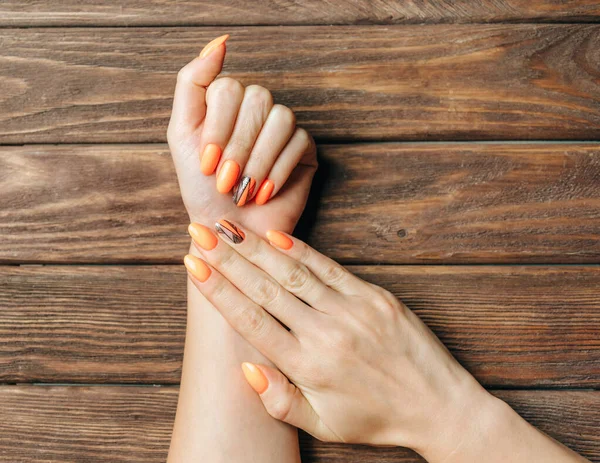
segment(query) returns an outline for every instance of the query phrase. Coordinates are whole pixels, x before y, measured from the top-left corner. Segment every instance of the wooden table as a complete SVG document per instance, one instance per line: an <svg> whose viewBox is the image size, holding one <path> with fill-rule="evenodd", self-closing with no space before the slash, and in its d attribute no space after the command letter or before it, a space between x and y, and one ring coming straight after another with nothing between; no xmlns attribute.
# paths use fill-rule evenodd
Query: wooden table
<svg viewBox="0 0 600 463"><path fill-rule="evenodd" d="M594 461L600 462L600 99L600 2L589 0L422 2L343 0L179 2L163 0L104 2L5 0L0 3L0 371L0 462L164 462L176 405L184 336L186 275L180 260L188 247L187 224L165 138L176 72L212 38L230 32L225 74L272 89L275 100L296 109L299 123L316 135L322 167L315 184L315 199L305 215L305 236L314 247L348 265L360 275L393 291L427 322L462 363L490 390L510 403L531 422ZM302 436L304 462L422 462L410 451L324 444Z"/></svg>

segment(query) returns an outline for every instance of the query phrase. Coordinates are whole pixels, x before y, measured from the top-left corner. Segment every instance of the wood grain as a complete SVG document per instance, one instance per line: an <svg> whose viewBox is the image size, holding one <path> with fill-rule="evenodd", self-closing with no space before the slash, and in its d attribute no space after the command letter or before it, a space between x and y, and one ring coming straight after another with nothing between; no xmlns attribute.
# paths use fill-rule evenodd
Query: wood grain
<svg viewBox="0 0 600 463"><path fill-rule="evenodd" d="M563 24L559 25L500 25L352 26L352 34L345 26L309 26L233 28L92 28L0 30L0 86L0 144L128 142L164 142L176 72L195 56L208 40L225 32L232 33L224 72L245 84L256 83L272 90L275 100L296 109L299 122L321 140L525 140L539 139L600 140L600 25Z"/></svg>
<svg viewBox="0 0 600 463"><path fill-rule="evenodd" d="M118 4L99 0L87 1L83 4L75 0L46 0L42 2L30 0L4 0L0 5L0 26L101 26L170 25L283 25L306 24L365 24L487 22L519 21L524 22L565 21L597 21L600 17L600 7L595 0L580 0L565 2L546 0L527 1L523 0L498 0L448 2L440 0L427 1L341 0L329 0L325 2L318 0L265 0L258 2L231 0L212 2L189 0L183 3L166 0L121 0Z"/></svg>
<svg viewBox="0 0 600 463"><path fill-rule="evenodd" d="M178 392L176 388L122 387L65 387L5 386L0 388L0 401L3 419L0 423L0 461L25 463L40 462L162 462L166 459ZM595 462L600 461L600 441L597 431L600 391L498 391L493 393L506 401L527 419L547 433ZM372 448L355 445L324 444L302 433L301 445L304 463L360 463L378 461L392 463L415 463L424 461L408 450L399 448Z"/></svg>
<svg viewBox="0 0 600 463"><path fill-rule="evenodd" d="M320 173L314 188L318 207L312 202L306 210L306 223L315 224L306 236L309 242L323 253L347 263L600 263L600 145L593 143L406 143L394 144L329 145L319 147ZM163 145L32 146L0 148L0 261L11 263L180 263L190 242L186 230L188 219L183 207L168 148Z"/></svg>
<svg viewBox="0 0 600 463"><path fill-rule="evenodd" d="M185 270L180 266L38 266L0 267L0 340L0 383L46 382L175 384L179 382L185 327ZM600 387L600 297L597 290L600 286L600 267L557 266L350 266L357 274L392 291L427 323L465 367L488 387Z"/></svg>

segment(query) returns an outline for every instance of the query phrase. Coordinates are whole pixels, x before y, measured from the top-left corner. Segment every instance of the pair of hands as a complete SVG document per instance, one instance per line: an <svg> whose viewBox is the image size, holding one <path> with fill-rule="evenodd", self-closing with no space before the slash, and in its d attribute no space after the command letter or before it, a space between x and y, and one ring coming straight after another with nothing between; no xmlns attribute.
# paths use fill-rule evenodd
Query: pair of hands
<svg viewBox="0 0 600 463"><path fill-rule="evenodd" d="M432 332L392 294L349 273L346 269L290 235L304 207L317 164L314 140L302 129L296 128L290 109L274 104L267 90L254 86L245 87L231 78L216 79L223 66L226 36L214 41L179 73L168 135L183 198L192 223L190 231L200 257L186 256L185 262L192 281L228 322L276 366L244 364L244 372L251 386L259 393L267 411L276 418L301 428L321 440L410 447L432 460L444 460L474 421L475 408L491 401L491 396L459 365ZM269 178L274 185L265 204L256 204L257 187ZM235 182L247 176L255 180L253 189L249 180L228 195ZM232 160L240 167L229 175ZM238 189L246 188L242 202Z"/></svg>

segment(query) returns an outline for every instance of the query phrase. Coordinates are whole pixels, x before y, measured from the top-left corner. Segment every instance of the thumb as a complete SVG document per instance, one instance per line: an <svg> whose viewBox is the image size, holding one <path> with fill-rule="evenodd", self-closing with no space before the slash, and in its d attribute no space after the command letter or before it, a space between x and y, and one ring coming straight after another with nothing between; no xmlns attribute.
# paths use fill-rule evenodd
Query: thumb
<svg viewBox="0 0 600 463"><path fill-rule="evenodd" d="M170 123L176 131L189 133L196 129L203 121L206 113L206 106L205 97L206 89L222 70L226 51L225 42L230 35L224 35L215 39L205 46L200 55L181 69L178 74L174 97L172 114Z"/></svg>
<svg viewBox="0 0 600 463"><path fill-rule="evenodd" d="M326 427L300 390L293 384L278 370L267 366L244 362L241 367L248 383L259 395L267 412L274 418L287 423L303 430L317 438L324 441L339 441L338 437Z"/></svg>

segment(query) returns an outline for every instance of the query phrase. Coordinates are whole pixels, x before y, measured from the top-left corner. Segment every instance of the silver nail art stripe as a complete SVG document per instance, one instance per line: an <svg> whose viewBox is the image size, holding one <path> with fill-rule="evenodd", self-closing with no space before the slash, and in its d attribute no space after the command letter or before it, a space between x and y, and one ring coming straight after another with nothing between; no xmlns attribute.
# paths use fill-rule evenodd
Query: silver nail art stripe
<svg viewBox="0 0 600 463"><path fill-rule="evenodd" d="M244 176L238 183L234 188L233 193L233 203L238 204L240 200L243 195L244 191L248 188L251 181L251 177L249 176ZM249 197L250 193L250 191L248 195Z"/></svg>
<svg viewBox="0 0 600 463"><path fill-rule="evenodd" d="M222 235L232 242L232 243L237 244L241 243L245 239L244 233L240 230L233 224L226 220L222 220L229 226L225 226L218 222L215 225L215 229L218 233Z"/></svg>

